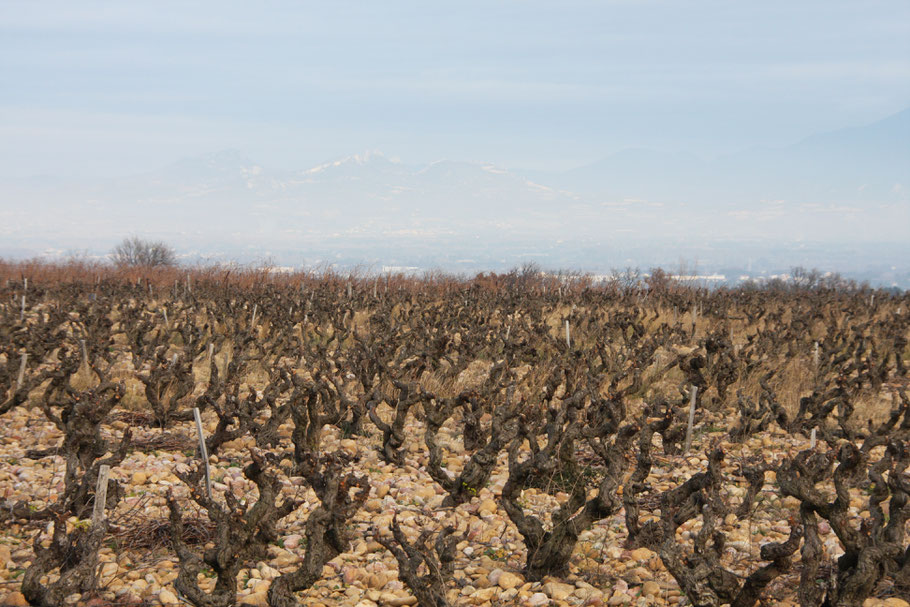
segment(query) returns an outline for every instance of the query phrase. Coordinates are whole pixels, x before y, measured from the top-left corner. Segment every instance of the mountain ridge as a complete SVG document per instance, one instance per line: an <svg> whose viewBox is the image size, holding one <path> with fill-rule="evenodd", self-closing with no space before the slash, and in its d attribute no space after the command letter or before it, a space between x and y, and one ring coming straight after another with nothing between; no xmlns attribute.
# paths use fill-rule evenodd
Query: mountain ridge
<svg viewBox="0 0 910 607"><path fill-rule="evenodd" d="M707 161L687 152L666 152L645 148L620 151L597 163L565 172L529 172L505 168L495 163L444 159L426 163L405 163L373 150L337 158L306 168L291 170L270 168L234 148L182 159L146 173L108 180L0 184L6 203L0 209L0 235L10 238L33 234L57 234L61 239L82 237L80 230L114 241L125 232L182 233L186 238L237 243L296 242L329 238L382 239L440 234L538 240L563 237L615 240L645 235L649 238L721 234L730 239L758 237L840 239L900 238L910 222L910 162L904 163L910 153L898 144L910 117L908 109L868 126L827 133L779 149L751 150Z"/></svg>

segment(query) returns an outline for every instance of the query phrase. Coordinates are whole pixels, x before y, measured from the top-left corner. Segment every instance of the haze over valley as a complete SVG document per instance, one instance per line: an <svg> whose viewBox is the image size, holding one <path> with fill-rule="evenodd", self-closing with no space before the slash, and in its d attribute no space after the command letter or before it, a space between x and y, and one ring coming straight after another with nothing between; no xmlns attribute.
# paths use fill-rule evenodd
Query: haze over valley
<svg viewBox="0 0 910 607"><path fill-rule="evenodd" d="M182 159L162 168L126 177L86 179L36 177L3 182L2 233L5 255L104 255L123 235L124 229L172 241L188 259L247 263L266 260L281 265L320 264L472 271L498 269L531 261L552 269L574 267L598 273L619 267L686 264L705 272L736 269L749 272L774 272L792 265L831 266L875 282L901 284L910 269L905 261L892 266L874 262L877 257L908 260L906 232L910 215L910 109L870 125L822 134L782 148L755 148L706 160L693 154L667 153L649 149L627 149L593 164L566 171L528 171L480 162L441 160L416 165L372 151L341 158L300 170L282 170L265 166L235 149Z"/></svg>

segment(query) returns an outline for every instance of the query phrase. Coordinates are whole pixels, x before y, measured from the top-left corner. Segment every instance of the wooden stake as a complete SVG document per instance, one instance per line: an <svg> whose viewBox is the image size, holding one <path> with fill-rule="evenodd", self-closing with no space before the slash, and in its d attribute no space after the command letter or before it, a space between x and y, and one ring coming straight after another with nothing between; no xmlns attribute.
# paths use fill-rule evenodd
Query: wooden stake
<svg viewBox="0 0 910 607"><path fill-rule="evenodd" d="M254 304L251 320L251 326L255 326L256 322L256 318L258 309L258 304Z"/></svg>
<svg viewBox="0 0 910 607"><path fill-rule="evenodd" d="M20 365L19 372L17 377L17 381L16 390L18 391L23 386L28 354L27 352L22 354L22 357L20 361Z"/></svg>
<svg viewBox="0 0 910 607"><path fill-rule="evenodd" d="M813 359L813 363L815 368L818 368L819 364L819 344L816 340L816 342L814 342Z"/></svg>
<svg viewBox="0 0 910 607"><path fill-rule="evenodd" d="M194 407L194 416L199 443L200 455L204 464L206 489L209 500L212 496L212 487L209 463L208 459L207 450L204 437L201 416L199 410Z"/></svg>
<svg viewBox="0 0 910 607"><path fill-rule="evenodd" d="M97 526L104 520L104 512L106 505L106 499L110 466L105 464L100 466L99 471L95 494L95 499L92 516L92 526Z"/></svg>
<svg viewBox="0 0 910 607"><path fill-rule="evenodd" d="M816 445L816 431L817 429L813 427L811 431L810 442L810 449L815 449Z"/></svg>
<svg viewBox="0 0 910 607"><path fill-rule="evenodd" d="M688 453L691 446L694 422L695 412L696 406L697 386L691 386L690 395L690 404L687 429L685 441L685 453Z"/></svg>

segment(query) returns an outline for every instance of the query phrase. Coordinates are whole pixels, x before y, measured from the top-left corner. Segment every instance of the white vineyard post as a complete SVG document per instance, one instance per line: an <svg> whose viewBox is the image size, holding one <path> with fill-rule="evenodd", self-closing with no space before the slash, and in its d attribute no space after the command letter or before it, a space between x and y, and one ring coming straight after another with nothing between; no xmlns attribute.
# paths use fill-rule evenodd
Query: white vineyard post
<svg viewBox="0 0 910 607"><path fill-rule="evenodd" d="M691 386L690 395L690 403L687 428L685 443L685 453L688 453L691 446L696 406L697 386Z"/></svg>
<svg viewBox="0 0 910 607"><path fill-rule="evenodd" d="M571 348L571 344L570 325L569 320L565 320L565 336L567 348Z"/></svg>
<svg viewBox="0 0 910 607"><path fill-rule="evenodd" d="M21 322L23 322L25 316L26 306L26 296L24 293L21 297L20 323Z"/></svg>
<svg viewBox="0 0 910 607"><path fill-rule="evenodd" d="M814 343L813 356L813 366L817 369L819 365L819 344L816 340Z"/></svg>
<svg viewBox="0 0 910 607"><path fill-rule="evenodd" d="M210 500L212 496L212 487L209 463L204 437L201 416L198 408L193 408L195 422L199 443L199 449L201 458L204 464L206 490Z"/></svg>
<svg viewBox="0 0 910 607"><path fill-rule="evenodd" d="M95 499L92 516L92 527L96 526L100 524L104 518L104 512L106 505L107 492L110 469L109 465L104 464L99 467L99 472L95 494Z"/></svg>
<svg viewBox="0 0 910 607"><path fill-rule="evenodd" d="M810 442L810 449L815 449L816 445L816 431L817 429L813 427L811 431Z"/></svg>
<svg viewBox="0 0 910 607"><path fill-rule="evenodd" d="M163 311L163 314L165 323L165 327L167 328L169 324L169 321L167 311L165 307L162 311Z"/></svg>
<svg viewBox="0 0 910 607"><path fill-rule="evenodd" d="M256 323L256 318L258 310L258 304L254 304L251 320L251 327L254 327Z"/></svg>
<svg viewBox="0 0 910 607"><path fill-rule="evenodd" d="M17 378L16 390L18 391L23 385L28 355L28 353L24 352L20 361L20 365L19 372Z"/></svg>

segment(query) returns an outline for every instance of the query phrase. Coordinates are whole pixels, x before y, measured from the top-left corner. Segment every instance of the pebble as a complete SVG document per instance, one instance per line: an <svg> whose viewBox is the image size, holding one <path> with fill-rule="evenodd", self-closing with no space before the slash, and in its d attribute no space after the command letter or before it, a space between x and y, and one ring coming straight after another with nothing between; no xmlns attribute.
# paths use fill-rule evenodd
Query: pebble
<svg viewBox="0 0 910 607"><path fill-rule="evenodd" d="M289 550L293 550L297 548L300 544L302 537L300 534L292 534L287 536L284 540L283 544L285 549Z"/></svg>
<svg viewBox="0 0 910 607"><path fill-rule="evenodd" d="M620 605L631 602L631 597L623 592L619 591L615 591L607 602L607 604L613 606Z"/></svg>
<svg viewBox="0 0 910 607"><path fill-rule="evenodd" d="M548 582L543 585L543 592L550 598L560 601L564 600L574 593L575 587L568 584L556 582Z"/></svg>
<svg viewBox="0 0 910 607"><path fill-rule="evenodd" d="M0 603L4 607L29 607L29 604L21 592L12 592L14 593L7 594Z"/></svg>
<svg viewBox="0 0 910 607"><path fill-rule="evenodd" d="M490 571L487 575L487 579L491 585L497 585L500 577L504 572L501 568L497 568Z"/></svg>
<svg viewBox="0 0 910 607"><path fill-rule="evenodd" d="M661 591L660 586L656 582L652 581L646 581L642 586L642 596L655 596L659 595Z"/></svg>
<svg viewBox="0 0 910 607"><path fill-rule="evenodd" d="M549 603L549 599L547 595L543 593L538 592L531 595L527 602L530 607L541 607Z"/></svg>
<svg viewBox="0 0 910 607"><path fill-rule="evenodd" d="M240 599L240 605L249 605L255 607L268 607L267 592L255 592Z"/></svg>
<svg viewBox="0 0 910 607"><path fill-rule="evenodd" d="M896 597L888 597L890 598L883 599L869 598L864 601L863 607L910 607L910 603L903 599Z"/></svg>
<svg viewBox="0 0 910 607"><path fill-rule="evenodd" d="M497 584L502 590L508 590L524 584L523 578L516 574L508 572L504 572L498 577Z"/></svg>
<svg viewBox="0 0 910 607"><path fill-rule="evenodd" d="M159 602L163 605L170 605L178 603L178 599L174 593L167 589L162 589L158 594L158 598Z"/></svg>
<svg viewBox="0 0 910 607"><path fill-rule="evenodd" d="M285 550L281 550L274 559L271 560L271 564L278 568L288 567L297 563L299 559L295 554Z"/></svg>
<svg viewBox="0 0 910 607"><path fill-rule="evenodd" d="M598 600L602 599L604 593L600 590L595 588L582 587L575 590L574 595L575 596L585 601L589 601Z"/></svg>
<svg viewBox="0 0 910 607"><path fill-rule="evenodd" d="M633 559L637 561L645 561L649 559L656 554L647 548L642 547L631 551L629 556Z"/></svg>
<svg viewBox="0 0 910 607"><path fill-rule="evenodd" d="M485 499L480 505L478 509L478 514L482 516L490 516L496 513L498 509L498 505L494 500L490 499Z"/></svg>
<svg viewBox="0 0 910 607"><path fill-rule="evenodd" d="M100 572L100 577L105 578L109 578L114 576L118 573L119 567L117 563L112 562L108 562L103 565Z"/></svg>
<svg viewBox="0 0 910 607"><path fill-rule="evenodd" d="M491 600L500 594L500 589L496 587L492 586L491 587L479 589L470 594L470 598L483 602L487 602Z"/></svg>
<svg viewBox="0 0 910 607"><path fill-rule="evenodd" d="M418 601L416 597L412 596L399 596L388 593L380 595L380 602L384 605L391 607L401 607L415 605Z"/></svg>

